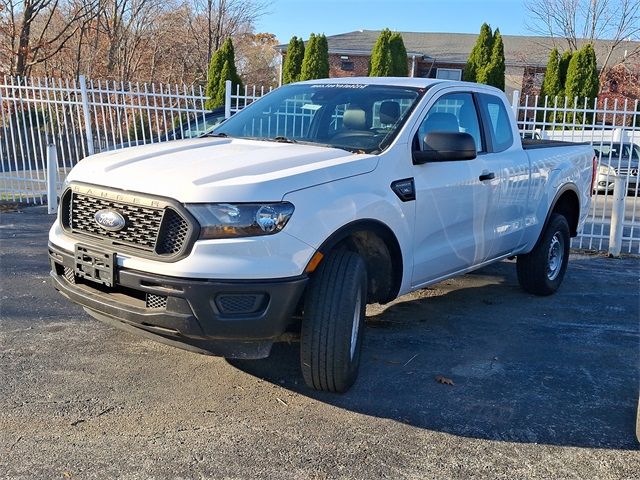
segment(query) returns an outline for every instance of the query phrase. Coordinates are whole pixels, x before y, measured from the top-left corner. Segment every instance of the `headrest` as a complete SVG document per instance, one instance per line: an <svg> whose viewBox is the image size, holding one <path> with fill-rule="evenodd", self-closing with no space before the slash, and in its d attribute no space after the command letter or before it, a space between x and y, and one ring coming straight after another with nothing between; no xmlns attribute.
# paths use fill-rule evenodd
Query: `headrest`
<svg viewBox="0 0 640 480"><path fill-rule="evenodd" d="M478 121L475 109L471 103L465 102L461 107L459 114L459 123L461 127L468 128L476 128L477 130Z"/></svg>
<svg viewBox="0 0 640 480"><path fill-rule="evenodd" d="M458 120L454 114L441 112L434 112L429 115L425 124L425 133L432 132L459 132Z"/></svg>
<svg viewBox="0 0 640 480"><path fill-rule="evenodd" d="M350 107L345 110L343 117L343 126L348 129L355 130L366 130L366 118L365 111L358 107Z"/></svg>
<svg viewBox="0 0 640 480"><path fill-rule="evenodd" d="M394 101L383 101L380 106L380 123L385 125L394 124L399 119L400 115L400 106L398 102Z"/></svg>

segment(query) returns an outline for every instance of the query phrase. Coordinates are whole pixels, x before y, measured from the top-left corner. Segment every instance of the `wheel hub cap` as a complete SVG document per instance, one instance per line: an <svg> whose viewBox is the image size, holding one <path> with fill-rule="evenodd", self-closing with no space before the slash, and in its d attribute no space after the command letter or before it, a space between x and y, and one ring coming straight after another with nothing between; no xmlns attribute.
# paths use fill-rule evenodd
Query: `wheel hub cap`
<svg viewBox="0 0 640 480"><path fill-rule="evenodd" d="M554 281L558 276L561 269L564 257L564 243L562 238L558 232L556 232L551 240L551 241L548 253L547 274L548 279Z"/></svg>

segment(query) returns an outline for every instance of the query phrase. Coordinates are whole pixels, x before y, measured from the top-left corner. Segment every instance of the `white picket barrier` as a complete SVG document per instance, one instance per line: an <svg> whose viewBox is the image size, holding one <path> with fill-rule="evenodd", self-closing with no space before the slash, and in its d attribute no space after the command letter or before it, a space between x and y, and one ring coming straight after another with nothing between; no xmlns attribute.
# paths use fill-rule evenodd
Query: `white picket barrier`
<svg viewBox="0 0 640 480"><path fill-rule="evenodd" d="M639 100L630 101L574 99L555 97L522 96L517 90L513 95L512 104L522 137L589 143L593 146L597 161L597 181L592 200L592 204L585 227L581 233L572 243L573 248L601 251L632 253L640 254L640 203L638 175L640 156L640 119ZM614 184L617 177L626 187L617 187L626 190L614 196ZM615 231L614 216L621 229L619 233Z"/></svg>
<svg viewBox="0 0 640 480"><path fill-rule="evenodd" d="M153 143L166 140L168 131L200 130L204 125L206 97L201 87L182 85L150 85L85 79L73 80L5 77L0 87L0 200L34 203L44 203L47 197L47 150L50 143L55 145L58 168L57 185L59 189L69 170L86 155L143 143ZM515 91L512 104L522 136L592 143L597 154L598 170L608 172L599 175L597 185L587 223L580 236L573 240L572 247L592 250L640 253L640 210L638 172L640 149L640 113L637 101L591 103L587 100L529 97ZM269 92L272 88L256 87L232 88L231 82L226 81L224 114L227 118ZM621 205L617 205L616 216L621 218L621 235L612 230L613 194L614 176L623 176L629 190ZM309 122L311 113L302 108L304 101L285 106L285 116L300 118L290 128L302 128ZM254 135L268 135L271 126L257 125ZM611 237L620 238L620 245L611 244Z"/></svg>
<svg viewBox="0 0 640 480"><path fill-rule="evenodd" d="M58 189L71 168L86 155L141 144L167 140L171 133L204 129L204 116L209 110L205 108L206 98L202 88L191 85L146 84L88 80L81 76L78 81L42 78L25 78L5 77L0 84L0 200L34 203L42 203L46 200L47 182L45 177L48 144L56 145L59 171Z"/></svg>
<svg viewBox="0 0 640 480"><path fill-rule="evenodd" d="M237 84L234 89L231 81L227 80L225 83L225 118L229 118L232 115L267 93L271 92L273 89L272 87L266 88L262 86L259 87L255 85L251 87L245 85L243 89Z"/></svg>

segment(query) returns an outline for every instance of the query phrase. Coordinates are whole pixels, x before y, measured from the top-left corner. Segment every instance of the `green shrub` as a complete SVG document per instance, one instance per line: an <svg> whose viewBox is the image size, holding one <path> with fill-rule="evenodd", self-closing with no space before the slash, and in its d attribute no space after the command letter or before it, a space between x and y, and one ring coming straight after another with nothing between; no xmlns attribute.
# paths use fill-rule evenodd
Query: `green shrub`
<svg viewBox="0 0 640 480"><path fill-rule="evenodd" d="M300 80L302 65L305 49L303 40L293 36L288 45L283 67L283 76L282 83L286 84L299 81Z"/></svg>
<svg viewBox="0 0 640 480"><path fill-rule="evenodd" d="M209 65L207 83L205 92L208 99L205 103L205 107L210 110L224 105L224 93L220 97L220 83L224 84L226 80L231 80L233 91L239 86L242 88L242 82L237 72L235 61L235 54L232 40L229 37L218 50L213 54ZM224 69L227 64L228 68Z"/></svg>
<svg viewBox="0 0 640 480"><path fill-rule="evenodd" d="M305 48L301 71L300 80L309 80L329 77L329 68L328 45L327 40L325 35L316 35L312 33Z"/></svg>
<svg viewBox="0 0 640 480"><path fill-rule="evenodd" d="M487 23L483 23L481 27L480 33L472 50L469 56L464 70L463 79L470 82L477 82L480 71L488 65L491 59L493 43L493 36L491 28Z"/></svg>

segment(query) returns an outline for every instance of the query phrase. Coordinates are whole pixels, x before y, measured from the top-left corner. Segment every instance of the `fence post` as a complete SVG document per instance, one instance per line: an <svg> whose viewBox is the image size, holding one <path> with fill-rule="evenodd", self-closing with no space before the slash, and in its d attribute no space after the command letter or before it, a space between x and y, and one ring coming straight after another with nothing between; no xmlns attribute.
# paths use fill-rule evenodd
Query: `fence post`
<svg viewBox="0 0 640 480"><path fill-rule="evenodd" d="M85 131L87 139L87 151L89 155L93 155L94 153L93 135L92 132L91 120L89 108L90 108L89 103L87 91L86 81L86 77L80 74L79 79L84 118L85 127Z"/></svg>
<svg viewBox="0 0 640 480"><path fill-rule="evenodd" d="M511 106L517 122L518 119L518 113L520 102L520 91L518 90L514 90L512 96L512 102Z"/></svg>
<svg viewBox="0 0 640 480"><path fill-rule="evenodd" d="M225 119L228 119L231 115L231 103L232 87L232 83L230 80L226 80L225 83Z"/></svg>
<svg viewBox="0 0 640 480"><path fill-rule="evenodd" d="M609 257L617 257L621 254L623 231L625 203L625 198L627 190L626 176L622 175L614 175L614 187L609 242Z"/></svg>
<svg viewBox="0 0 640 480"><path fill-rule="evenodd" d="M55 214L57 210L57 172L58 168L57 155L57 150L55 144L49 143L47 146L47 214Z"/></svg>

